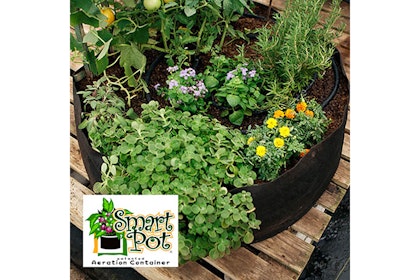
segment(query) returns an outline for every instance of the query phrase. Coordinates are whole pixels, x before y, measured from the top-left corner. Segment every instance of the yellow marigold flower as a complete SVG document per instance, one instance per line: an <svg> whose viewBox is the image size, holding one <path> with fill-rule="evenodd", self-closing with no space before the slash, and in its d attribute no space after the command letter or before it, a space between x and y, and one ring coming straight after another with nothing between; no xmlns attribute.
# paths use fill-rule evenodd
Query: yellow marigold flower
<svg viewBox="0 0 420 280"><path fill-rule="evenodd" d="M266 122L268 128L271 129L277 126L277 120L273 118L269 118Z"/></svg>
<svg viewBox="0 0 420 280"><path fill-rule="evenodd" d="M275 147L280 148L284 146L284 139L280 138L275 138L273 142Z"/></svg>
<svg viewBox="0 0 420 280"><path fill-rule="evenodd" d="M285 113L286 118L290 119L294 119L295 117L295 111L292 109L287 109Z"/></svg>
<svg viewBox="0 0 420 280"><path fill-rule="evenodd" d="M296 106L296 111L299 112L303 112L305 111L307 107L307 103L303 101L301 102L299 102Z"/></svg>
<svg viewBox="0 0 420 280"><path fill-rule="evenodd" d="M310 110L306 110L305 113L307 116L312 117L314 116L314 112Z"/></svg>
<svg viewBox="0 0 420 280"><path fill-rule="evenodd" d="M274 118L279 118L284 117L284 112L281 110L276 110L273 115Z"/></svg>
<svg viewBox="0 0 420 280"><path fill-rule="evenodd" d="M300 157L302 157L306 155L309 151L309 149L305 149L300 152Z"/></svg>
<svg viewBox="0 0 420 280"><path fill-rule="evenodd" d="M261 157L263 157L266 153L267 152L265 147L263 146L258 146L256 149L256 154Z"/></svg>
<svg viewBox="0 0 420 280"><path fill-rule="evenodd" d="M286 126L282 126L279 130L280 134L282 137L286 137L290 136L290 129Z"/></svg>
<svg viewBox="0 0 420 280"><path fill-rule="evenodd" d="M250 137L247 141L247 145L250 145L255 139L255 137Z"/></svg>

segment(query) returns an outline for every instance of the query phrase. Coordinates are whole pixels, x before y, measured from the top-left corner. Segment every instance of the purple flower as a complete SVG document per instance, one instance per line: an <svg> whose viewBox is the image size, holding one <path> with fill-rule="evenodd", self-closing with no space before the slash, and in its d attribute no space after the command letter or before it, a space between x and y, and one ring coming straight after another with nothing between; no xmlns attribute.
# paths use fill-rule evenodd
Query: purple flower
<svg viewBox="0 0 420 280"><path fill-rule="evenodd" d="M177 67L176 65L172 67L168 67L167 70L168 72L172 73L178 70L179 69L178 66Z"/></svg>
<svg viewBox="0 0 420 280"><path fill-rule="evenodd" d="M158 84L154 85L154 89L157 90L158 90L159 86L160 88L160 83L156 83Z"/></svg>
<svg viewBox="0 0 420 280"><path fill-rule="evenodd" d="M181 86L180 88L181 92L185 94L188 93L188 89L189 91L188 87L184 86Z"/></svg>
<svg viewBox="0 0 420 280"><path fill-rule="evenodd" d="M256 72L255 68L254 70L251 70L248 74L250 78L251 78L255 77L256 73Z"/></svg>
<svg viewBox="0 0 420 280"><path fill-rule="evenodd" d="M184 79L188 79L188 77L195 77L196 73L194 69L192 68L186 68L188 69L181 70L180 75L180 77L183 77Z"/></svg>
<svg viewBox="0 0 420 280"><path fill-rule="evenodd" d="M107 233L111 233L112 232L112 228L111 227L107 227L106 230Z"/></svg>
<svg viewBox="0 0 420 280"><path fill-rule="evenodd" d="M241 67L242 76L246 76L248 69L243 67Z"/></svg>
<svg viewBox="0 0 420 280"><path fill-rule="evenodd" d="M173 89L171 88L178 86L178 82L175 80L173 79L168 82L169 88L169 89Z"/></svg>
<svg viewBox="0 0 420 280"><path fill-rule="evenodd" d="M235 70L231 70L233 71L228 72L226 78L226 80L229 80L235 77L235 76L234 74Z"/></svg>
<svg viewBox="0 0 420 280"><path fill-rule="evenodd" d="M201 92L199 90L195 90L193 94L195 97L200 97L201 96Z"/></svg>
<svg viewBox="0 0 420 280"><path fill-rule="evenodd" d="M105 230L106 229L106 225L104 224L101 225L101 230Z"/></svg>
<svg viewBox="0 0 420 280"><path fill-rule="evenodd" d="M101 223L105 222L105 218L101 217L99 217L98 221Z"/></svg>

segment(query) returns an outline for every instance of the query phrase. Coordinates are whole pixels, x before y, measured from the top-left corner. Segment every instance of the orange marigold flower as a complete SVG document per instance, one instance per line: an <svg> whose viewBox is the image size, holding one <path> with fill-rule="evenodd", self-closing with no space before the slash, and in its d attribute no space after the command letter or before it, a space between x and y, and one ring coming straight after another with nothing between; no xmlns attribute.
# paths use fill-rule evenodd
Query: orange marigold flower
<svg viewBox="0 0 420 280"><path fill-rule="evenodd" d="M268 128L271 129L277 126L277 120L273 118L269 118L266 122Z"/></svg>
<svg viewBox="0 0 420 280"><path fill-rule="evenodd" d="M292 109L287 109L285 113L286 118L290 119L294 119L295 117L295 111Z"/></svg>
<svg viewBox="0 0 420 280"><path fill-rule="evenodd" d="M276 110L273 115L274 118L279 118L284 117L284 112L281 110Z"/></svg>
<svg viewBox="0 0 420 280"><path fill-rule="evenodd" d="M275 147L280 148L284 146L284 139L280 138L275 138L273 142Z"/></svg>
<svg viewBox="0 0 420 280"><path fill-rule="evenodd" d="M263 157L266 153L266 148L263 146L258 146L256 149L256 154L261 157Z"/></svg>
<svg viewBox="0 0 420 280"><path fill-rule="evenodd" d="M310 110L306 110L305 113L307 116L312 117L314 116L314 112Z"/></svg>
<svg viewBox="0 0 420 280"><path fill-rule="evenodd" d="M305 111L307 107L307 103L304 101L299 102L296 106L296 111L299 112L303 112Z"/></svg>
<svg viewBox="0 0 420 280"><path fill-rule="evenodd" d="M305 149L300 152L300 157L302 157L306 155L309 151L309 149Z"/></svg>

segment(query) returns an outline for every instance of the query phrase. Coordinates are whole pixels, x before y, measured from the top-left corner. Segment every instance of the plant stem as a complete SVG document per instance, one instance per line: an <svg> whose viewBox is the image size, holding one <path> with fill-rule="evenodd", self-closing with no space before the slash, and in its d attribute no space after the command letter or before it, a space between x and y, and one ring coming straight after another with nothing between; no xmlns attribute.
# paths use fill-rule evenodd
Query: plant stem
<svg viewBox="0 0 420 280"><path fill-rule="evenodd" d="M87 57L88 51L88 47L86 43L83 43L83 38L85 34L84 33L83 29L82 24L79 24L74 27L77 40L82 43L83 48L84 56ZM87 63L84 61L83 63L84 69L88 78L88 79L92 79L93 75L91 71L90 70L88 63Z"/></svg>

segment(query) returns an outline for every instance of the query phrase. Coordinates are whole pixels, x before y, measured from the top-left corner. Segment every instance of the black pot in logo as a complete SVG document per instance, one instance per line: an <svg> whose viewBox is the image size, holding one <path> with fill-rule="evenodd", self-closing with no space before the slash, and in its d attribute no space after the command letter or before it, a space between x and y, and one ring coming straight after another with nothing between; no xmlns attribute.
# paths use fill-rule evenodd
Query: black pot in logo
<svg viewBox="0 0 420 280"><path fill-rule="evenodd" d="M117 236L101 236L101 243L100 247L103 249L116 249L120 248L120 241Z"/></svg>

